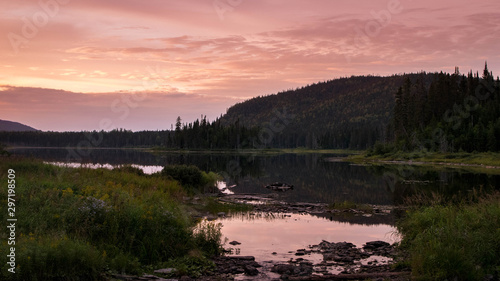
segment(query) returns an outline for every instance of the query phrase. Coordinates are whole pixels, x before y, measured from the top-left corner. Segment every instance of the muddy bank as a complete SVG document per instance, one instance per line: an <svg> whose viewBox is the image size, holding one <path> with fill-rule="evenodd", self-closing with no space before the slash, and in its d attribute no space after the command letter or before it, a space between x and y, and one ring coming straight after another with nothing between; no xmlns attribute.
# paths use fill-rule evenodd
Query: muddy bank
<svg viewBox="0 0 500 281"><path fill-rule="evenodd" d="M259 212L280 213L304 213L336 221L368 225L385 224L394 225L397 213L403 210L394 206L378 205L370 205L366 204L351 208L352 207L341 206L341 209L331 205L332 204L299 202L291 203L277 200L275 194L232 194L228 195L224 194L219 197L220 202L239 203L243 203L252 205L255 213ZM216 219L216 216L208 216L207 219Z"/></svg>
<svg viewBox="0 0 500 281"><path fill-rule="evenodd" d="M334 242L322 241L316 245L311 245L307 248L294 250L296 258L283 262L265 262L261 265L256 263L254 257L244 256L240 257L236 256L222 257L215 259L220 274L225 274L233 280L360 280L371 279L376 280L380 279L387 280L409 280L409 272L395 270L393 266L396 262L397 254L395 246L383 241L374 241L368 242L360 248L355 247L351 242ZM323 260L316 264L307 258L313 253L318 253L323 256Z"/></svg>
<svg viewBox="0 0 500 281"><path fill-rule="evenodd" d="M368 242L359 248L348 242L334 242L322 241L315 245L311 245L306 248L294 250L296 257L286 262L268 262L256 263L254 256L221 256L213 259L217 269L209 275L195 278L184 276L177 278L165 277L176 269L165 269L157 270L155 275L145 275L141 277L114 275L113 277L120 280L136 280L177 281L200 280L204 281L227 280L354 280L410 280L408 271L395 270L393 265L396 261L397 255L395 246L383 241L374 241ZM312 262L307 258L314 253L318 253L323 256L323 260L317 264Z"/></svg>

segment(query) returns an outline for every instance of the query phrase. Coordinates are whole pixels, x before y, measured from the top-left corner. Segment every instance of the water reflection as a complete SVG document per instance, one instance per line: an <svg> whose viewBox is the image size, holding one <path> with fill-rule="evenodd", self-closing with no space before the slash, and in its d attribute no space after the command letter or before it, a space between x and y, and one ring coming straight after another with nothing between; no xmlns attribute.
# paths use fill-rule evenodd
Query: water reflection
<svg viewBox="0 0 500 281"><path fill-rule="evenodd" d="M387 224L368 225L354 224L334 221L308 214L278 213L249 213L241 215L237 215L226 218L221 218L217 220L223 224L222 230L225 238L229 241L236 240L242 244L235 246L226 244L226 248L231 247L234 251L244 256L248 255L255 256L257 261L286 261L292 258L297 258L294 251L319 243L323 240L334 242L348 241L359 247L369 241L380 240L393 243L400 239L395 233L395 227ZM315 263L319 263L323 258L321 254L311 254L303 257Z"/></svg>
<svg viewBox="0 0 500 281"><path fill-rule="evenodd" d="M322 220L339 223L355 224L363 226L370 226L383 224L393 226L395 225L395 217L392 213L378 214L362 214L342 213L344 212L336 213L327 212L323 213L303 213L297 214L303 216L310 216ZM257 220L269 222L273 222L283 220L292 217L292 213L270 212L262 212L253 212L233 213L230 217L231 220L249 221Z"/></svg>
<svg viewBox="0 0 500 281"><path fill-rule="evenodd" d="M279 200L287 202L316 202L329 203L347 201L358 203L382 205L403 204L405 198L421 191L441 193L450 198L462 196L474 189L490 190L500 187L500 176L480 174L464 170L404 165L356 165L339 161L339 155L319 154L303 154L260 155L221 153L167 153L153 154L146 151L127 149L99 149L82 151L77 162L66 149L13 149L11 153L37 157L50 162L64 162L109 165L113 166L126 164L150 167L147 173L158 171L165 165L176 164L196 165L203 170L216 172L224 176L224 183L228 191L238 194L272 194ZM286 182L294 185L294 189L286 192L277 192L264 187L275 182Z"/></svg>
<svg viewBox="0 0 500 281"><path fill-rule="evenodd" d="M217 181L216 183L216 187L224 194L230 195L235 193L229 189L235 186L228 187L226 183L227 182L221 181Z"/></svg>
<svg viewBox="0 0 500 281"><path fill-rule="evenodd" d="M403 204L406 197L422 192L436 192L450 199L457 198L479 189L486 191L500 187L500 176L474 173L466 170L404 165L354 165L341 161L334 155L308 154L304 155L288 154L267 156L263 155L206 154L196 153L167 153L156 155L143 151L130 150L102 149L86 151L78 161L69 158L67 149L23 149L11 151L12 153L36 157L60 165L78 166L108 168L126 164L141 168L147 173L153 173L161 170L163 166L171 164L184 164L195 165L203 170L216 172L224 176L224 180L218 183L218 187L226 193L245 194L272 194L273 200L289 202L329 203L347 201L358 203L382 205ZM223 235L230 241L236 240L242 244L232 247L235 254L256 256L257 261L286 261L295 257L295 251L326 240L332 242L348 241L359 247L368 241L381 240L393 243L399 239L392 224L393 218L388 215L355 216L327 214L258 213L254 212L218 219L223 225ZM275 192L264 187L275 182L286 182L294 185L294 189L286 192ZM321 261L322 256L318 254L303 257L316 263ZM265 200L258 200L259 203L266 204Z"/></svg>
<svg viewBox="0 0 500 281"><path fill-rule="evenodd" d="M393 191L393 200L394 204L405 204L405 200L413 195L430 196L434 193L441 197L446 202L463 200L469 197L473 193L489 193L500 188L500 175L479 173L471 172L470 170L459 168L422 166L401 165L373 165L367 167L367 171L382 178L387 189Z"/></svg>
<svg viewBox="0 0 500 281"><path fill-rule="evenodd" d="M108 163L103 164L99 163L93 164L95 163L79 163L51 162L45 162L45 163L61 167L76 168L81 168L98 169L100 168L111 169L123 167L125 165L112 165ZM131 166L142 170L145 174L149 174L150 175L158 172L162 172L163 166L148 166L132 164Z"/></svg>

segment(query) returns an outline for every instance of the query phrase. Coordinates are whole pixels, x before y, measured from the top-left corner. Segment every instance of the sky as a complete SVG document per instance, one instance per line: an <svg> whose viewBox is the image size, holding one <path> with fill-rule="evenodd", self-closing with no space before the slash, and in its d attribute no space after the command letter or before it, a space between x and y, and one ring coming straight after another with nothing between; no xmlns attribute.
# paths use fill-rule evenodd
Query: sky
<svg viewBox="0 0 500 281"><path fill-rule="evenodd" d="M351 1L331 0L182 0L0 0L0 119L15 121L46 131L109 130L119 128L136 131L169 129L179 115L185 123L206 116L210 121L225 113L230 106L256 96L267 95L317 82L355 75L388 75L423 71L432 72L436 71L453 72L457 65L463 74L471 70L482 72L486 60L495 77L500 74L500 0L467 1L463 0L355 0Z"/></svg>

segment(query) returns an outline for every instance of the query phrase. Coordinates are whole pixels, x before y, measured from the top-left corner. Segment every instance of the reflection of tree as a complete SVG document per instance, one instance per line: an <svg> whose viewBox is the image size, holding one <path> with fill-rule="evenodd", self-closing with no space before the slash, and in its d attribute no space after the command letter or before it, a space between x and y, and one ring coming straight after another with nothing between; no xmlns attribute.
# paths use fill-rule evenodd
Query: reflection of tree
<svg viewBox="0 0 500 281"><path fill-rule="evenodd" d="M395 219L394 215L390 214L382 215L377 215L365 216L363 215L346 213L332 214L322 213L324 214L312 214L312 215L323 218L333 221L352 224L365 225L367 226L385 224L393 226L395 225Z"/></svg>
<svg viewBox="0 0 500 281"><path fill-rule="evenodd" d="M367 172L365 167L354 166L341 162L325 162L320 154L297 155L293 154L284 154L273 156L259 156L255 157L261 168L261 174L257 177L245 177L233 191L240 193L272 193L263 187L267 184L278 181L294 184L295 188L291 191L275 194L281 199L290 202L325 202L352 201L360 203L383 204L391 204L391 195L384 188L380 179Z"/></svg>
<svg viewBox="0 0 500 281"><path fill-rule="evenodd" d="M241 212L239 213L232 213L230 217L223 219L221 219L222 221L227 220L236 220L247 221L260 220L264 220L267 222L271 222L277 220L282 220L287 218L291 215L284 213L262 212Z"/></svg>
<svg viewBox="0 0 500 281"><path fill-rule="evenodd" d="M277 199L289 202L322 202L327 203L349 201L357 203L387 205L404 203L404 199L419 192L430 194L432 192L439 193L449 200L469 193L474 189L491 190L500 185L500 176L490 176L457 169L437 169L433 167L402 165L376 165L362 166L341 162L330 162L322 160L329 155L313 154L285 154L268 156L247 154L205 153L165 153L154 155L145 151L112 149L95 149L84 152L81 160L85 163L133 164L162 166L170 164L189 164L194 165L205 171L213 171L224 175L228 185L238 185L231 190L237 193L251 193L268 194L273 192L264 187L269 184L278 181L295 185L295 189L280 193L274 192ZM11 151L16 154L21 154L56 162L66 162L68 155L67 149L26 149Z"/></svg>
<svg viewBox="0 0 500 281"><path fill-rule="evenodd" d="M500 176L496 175L489 175L477 173L461 169L451 168L442 168L438 169L434 167L422 166L396 165L376 165L368 166L367 170L375 175L380 176L386 181L387 187L393 191L394 199L394 204L404 204L408 198L415 196L426 197L437 196L441 198L445 201L460 201L468 198L471 193L477 193L490 192L499 186Z"/></svg>
<svg viewBox="0 0 500 281"><path fill-rule="evenodd" d="M21 149L15 149L11 152L30 157L40 158L46 161L59 162L75 162L99 164L107 163L113 165L126 164L149 165L162 165L161 161L155 156L150 153L144 151L128 149L92 149L80 150L74 149L72 154L69 153L67 149L62 148L52 149L34 149L25 148Z"/></svg>
<svg viewBox="0 0 500 281"><path fill-rule="evenodd" d="M233 213L230 217L221 219L222 223L225 220L252 221L259 220L263 220L267 222L271 222L279 220L293 219L297 217L306 217L311 216L335 222L346 223L353 225L367 225L365 226L385 224L388 225L395 225L395 220L394 216L390 214L382 215L377 215L367 216L344 213L335 214L327 213L296 214L267 212L243 212L241 213Z"/></svg>

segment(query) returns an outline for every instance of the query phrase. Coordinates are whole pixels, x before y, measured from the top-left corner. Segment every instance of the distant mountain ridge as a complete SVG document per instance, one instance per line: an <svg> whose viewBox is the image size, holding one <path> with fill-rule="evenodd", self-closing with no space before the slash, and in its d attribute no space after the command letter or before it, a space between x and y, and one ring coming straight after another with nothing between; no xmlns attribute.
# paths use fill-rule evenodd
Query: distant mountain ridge
<svg viewBox="0 0 500 281"><path fill-rule="evenodd" d="M3 120L0 119L0 131L13 131L17 132L26 131L40 131L29 126L16 122L11 121Z"/></svg>

